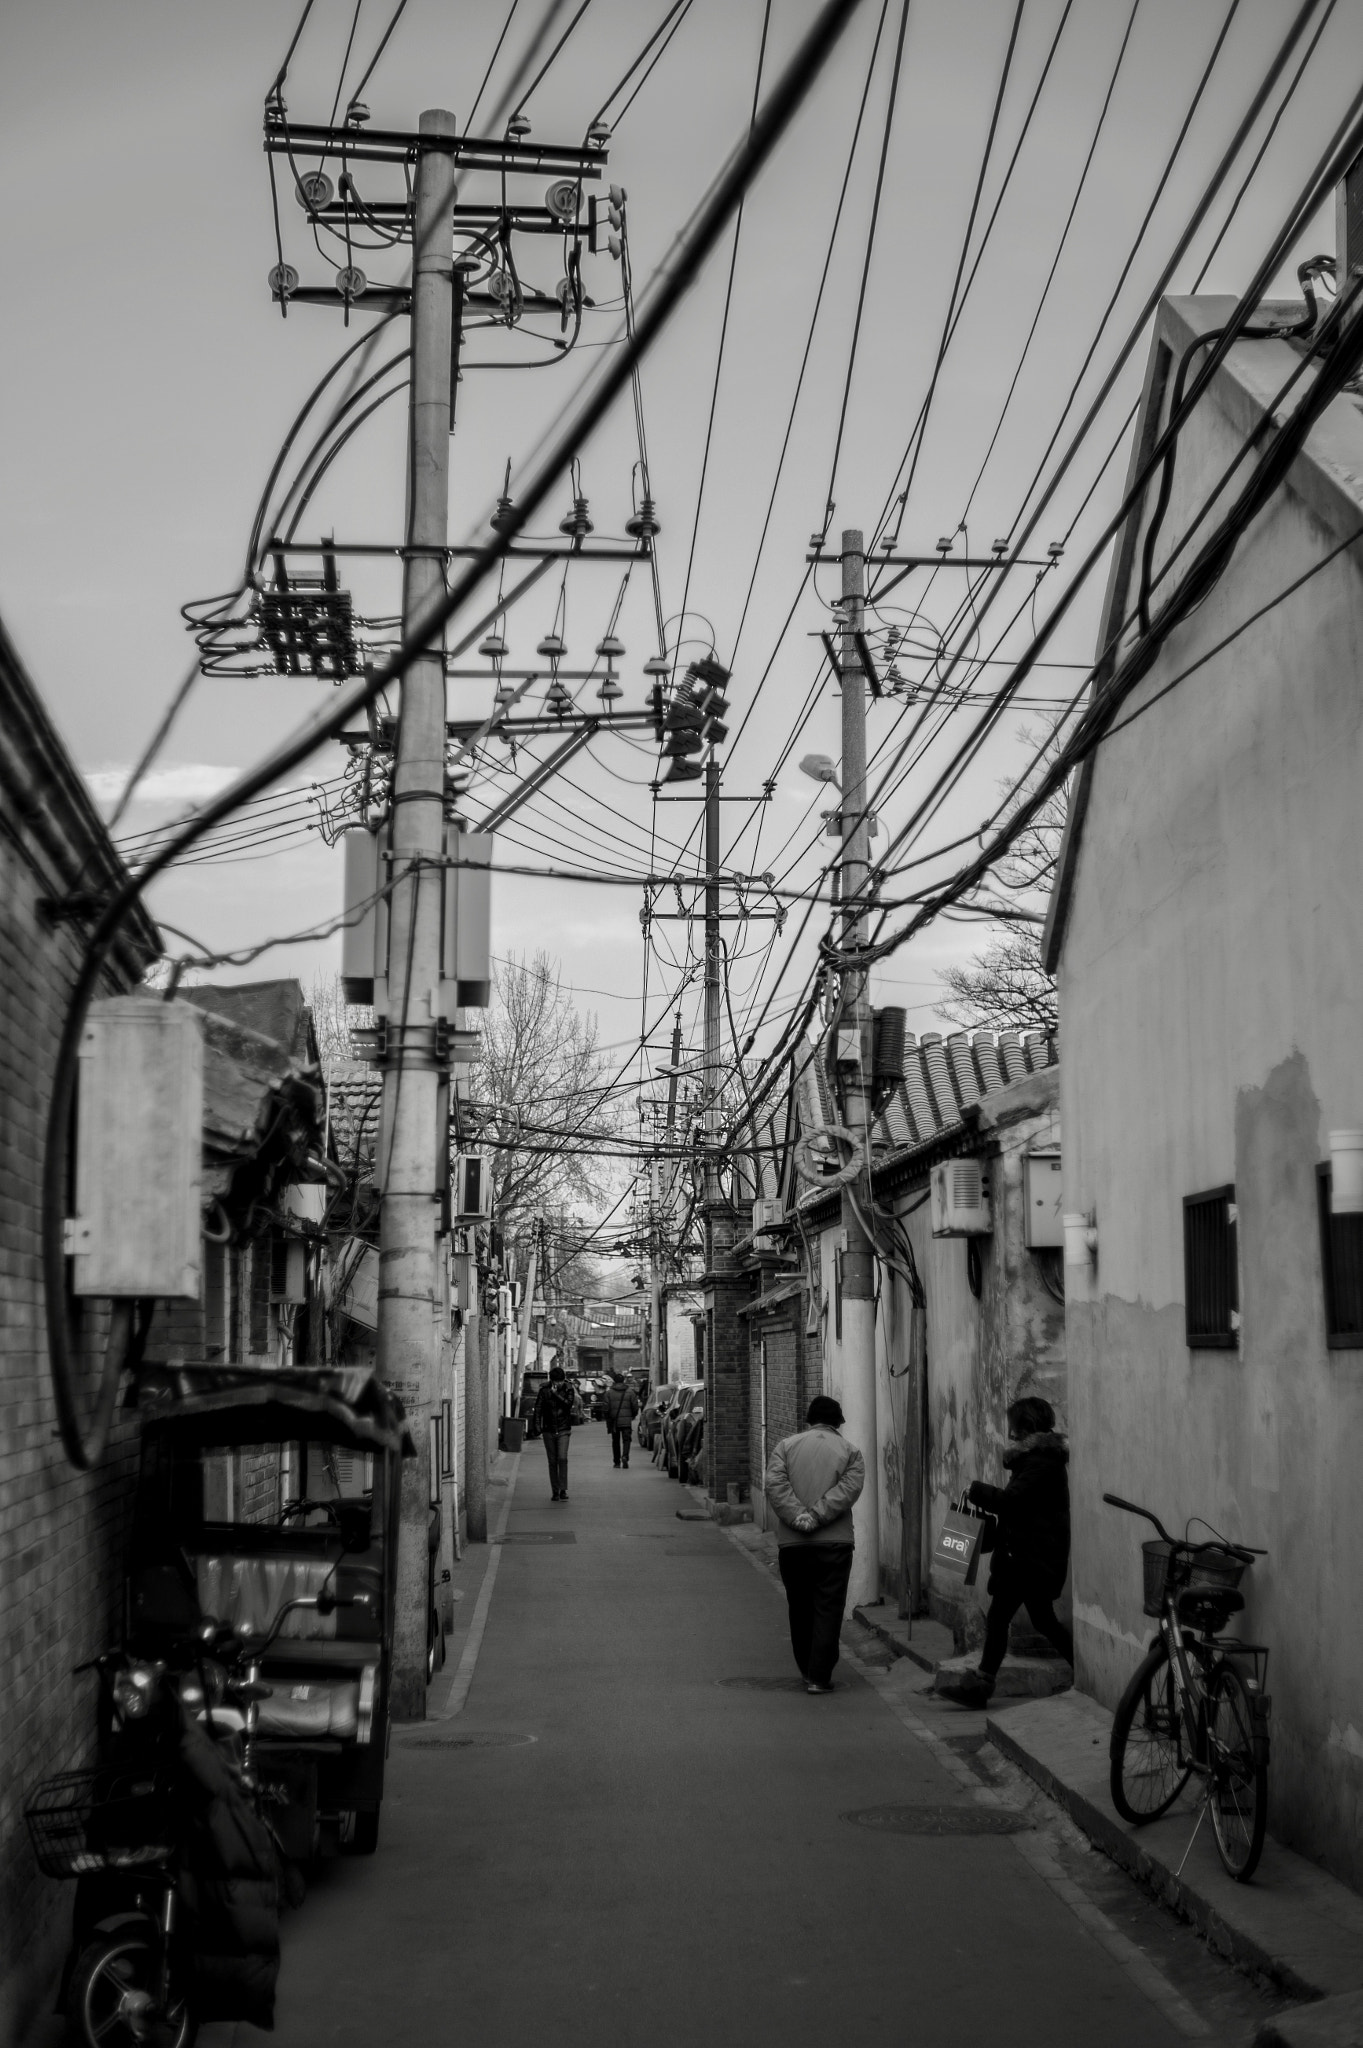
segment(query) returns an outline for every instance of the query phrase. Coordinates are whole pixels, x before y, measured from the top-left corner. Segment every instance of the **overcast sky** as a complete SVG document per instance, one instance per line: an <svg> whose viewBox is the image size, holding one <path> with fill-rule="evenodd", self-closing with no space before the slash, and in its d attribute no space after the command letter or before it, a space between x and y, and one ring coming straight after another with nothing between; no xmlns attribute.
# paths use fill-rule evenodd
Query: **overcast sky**
<svg viewBox="0 0 1363 2048"><path fill-rule="evenodd" d="M0 35L0 177L9 196L0 350L5 488L0 501L0 609L78 761L107 801L187 664L181 604L234 586L263 479L305 394L349 339L337 310L299 306L282 322L265 280L276 255L260 111L298 17L292 0L11 0ZM770 663L761 701L725 772L728 794L758 793L817 674L836 570L814 580L772 660L824 512L887 104L900 0L890 4L802 397L736 660L735 645L881 8L870 0L745 210L701 517L687 574L729 261L723 247L643 374L664 608L733 663L735 724ZM1050 294L974 496L1070 208L1132 9L1128 0L1075 0L939 381L901 532L906 547L929 549L966 514L972 550L1008 533L1127 257L1227 11L1226 0L1142 0ZM836 475L832 529L876 524L930 379L1008 42L1016 0L912 0L864 315ZM636 283L641 289L749 119L763 0L696 0L612 141L608 177L626 188ZM601 744L503 835L499 859L634 872L659 866L694 827L696 805L650 805L652 758L621 740ZM639 1030L645 959L636 888L507 879L497 887L496 951L549 950L622 1054ZM315 833L184 869L153 892L162 915L220 949L307 927L340 909L340 862ZM595 355L516 372L473 365L540 353L521 340L472 335L452 452L451 537L472 535ZM1243 0L1080 396L1095 389L1295 9L1287 0ZM326 697L325 683L265 679L200 682L125 830L146 830L216 787ZM1356 85L1363 60L1363 10L1344 4L1335 16L1211 267L1205 289L1237 292ZM375 125L406 129L429 104L466 118L504 16L503 0L411 0L365 94ZM528 108L535 140L575 142L662 15L668 0L595 0ZM398 399L360 432L317 496L302 533L389 542L401 539L404 415ZM838 752L838 698L827 686L762 815L725 806L735 865L812 877L821 794L797 772L804 751ZM1064 10L1063 0L1026 0L974 240L976 249ZM316 0L284 91L293 121L330 117L354 0ZM876 987L931 1028L943 962L971 951L979 934L944 924L886 963ZM583 482L599 532L619 534L630 507L635 425L625 407L584 453ZM938 843L975 827L1044 711L1015 713L932 829ZM1144 342L1037 536L1036 553L1068 531L1139 386ZM565 596L569 654L591 656L620 588L616 565L575 569ZM739 1030L754 989L768 992L788 946L769 923L732 927ZM634 575L621 614L626 702L639 705L656 636L646 578ZM902 587L882 623L947 624L965 581L952 571ZM667 923L648 971L650 1023L688 973L687 926ZM1125 449L1101 480L1038 609L1118 500ZM310 284L331 279L281 174L285 252ZM811 0L777 0L765 60L769 82L815 10ZM559 598L552 577L506 628L514 653L529 657ZM335 943L279 948L243 974L331 972ZM1092 653L1100 574L1052 653L1071 663ZM362 0L348 82L370 60L392 0ZM361 611L396 610L397 573L369 567L353 580ZM489 99L544 9L522 0ZM1190 283L1241 179L1238 171L1178 276ZM619 273L605 256L587 259L587 291L604 303L617 297ZM525 256L531 282L554 288L559 246L547 238ZM886 805L893 827L933 771L930 759ZM491 683L451 684L452 710L488 708ZM900 705L872 707L870 746L888 745ZM395 252L362 258L375 281L402 277ZM294 781L334 777L342 762L334 747ZM1296 254L1333 246L1324 216ZM1075 672L1054 669L1036 693L1058 695ZM617 316L601 312L587 335L606 342ZM1026 606L1003 651L1021 645L1032 615ZM797 992L807 949L781 987Z"/></svg>

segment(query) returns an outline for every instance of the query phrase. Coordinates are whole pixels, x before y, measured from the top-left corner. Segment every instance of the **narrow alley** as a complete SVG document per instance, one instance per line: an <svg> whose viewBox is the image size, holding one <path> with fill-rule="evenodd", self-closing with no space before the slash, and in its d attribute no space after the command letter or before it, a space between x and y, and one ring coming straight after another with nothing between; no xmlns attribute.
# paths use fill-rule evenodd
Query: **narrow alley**
<svg viewBox="0 0 1363 2048"><path fill-rule="evenodd" d="M492 1544L465 1557L462 1621L424 1723L395 1729L379 1849L374 1859L326 1862L301 1910L286 1917L275 2040L283 2048L477 2040L491 2048L551 2039L562 2044L859 2044L1007 2039L1018 2048L1063 2040L1114 2048L1249 2037L1257 2003L1248 1986L1148 1904L1156 1939L1188 1944L1194 2005L1089 1903L1086 1922L1046 1878L1039 1834L973 1833L1017 1817L980 1795L894 1713L887 1685L870 1683L844 1656L832 1698L808 1698L792 1673L781 1593L760 1556L708 1520L680 1521L693 1500L636 1452L630 1470L615 1471L601 1428L574 1432L567 1504L550 1503L540 1445L496 1461ZM902 1834L883 1824L889 1808L929 1809L933 1834ZM205 2027L201 2048L245 2048L250 2028ZM977 1717L956 1713L948 1726L971 1729ZM1118 1877L1133 1912L1139 1895Z"/></svg>

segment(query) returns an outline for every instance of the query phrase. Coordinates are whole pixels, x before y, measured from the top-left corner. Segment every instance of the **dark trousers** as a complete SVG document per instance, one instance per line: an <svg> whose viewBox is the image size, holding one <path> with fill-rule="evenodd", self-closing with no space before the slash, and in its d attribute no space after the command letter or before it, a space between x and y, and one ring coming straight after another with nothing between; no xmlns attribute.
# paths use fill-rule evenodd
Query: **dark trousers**
<svg viewBox="0 0 1363 2048"><path fill-rule="evenodd" d="M994 1577L980 1670L991 1678L997 1675L1007 1649L1010 1624L1020 1608L1025 1606L1033 1627L1052 1644L1063 1659L1073 1665L1073 1637L1055 1613L1051 1597L1025 1575L1011 1572Z"/></svg>
<svg viewBox="0 0 1363 2048"><path fill-rule="evenodd" d="M555 1495L567 1491L569 1432L553 1433L547 1431L542 1435L548 1461L551 1490Z"/></svg>
<svg viewBox="0 0 1363 2048"><path fill-rule="evenodd" d="M628 1466L631 1441L631 1425L627 1422L619 1426L612 1425L609 1430L614 1464Z"/></svg>
<svg viewBox="0 0 1363 2048"><path fill-rule="evenodd" d="M804 1677L818 1684L829 1685L839 1654L839 1640L853 1556L852 1544L807 1541L799 1545L782 1545L778 1551L779 1568L788 1601L791 1641L797 1666Z"/></svg>

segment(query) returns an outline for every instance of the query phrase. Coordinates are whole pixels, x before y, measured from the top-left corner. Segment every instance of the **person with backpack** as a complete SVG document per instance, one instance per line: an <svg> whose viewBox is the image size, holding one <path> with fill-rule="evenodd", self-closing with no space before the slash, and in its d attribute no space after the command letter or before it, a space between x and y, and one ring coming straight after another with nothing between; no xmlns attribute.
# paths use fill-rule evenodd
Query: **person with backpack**
<svg viewBox="0 0 1363 2048"><path fill-rule="evenodd" d="M567 1501L568 1450L576 1402L562 1366L556 1364L550 1368L549 1377L536 1398L533 1414L534 1425L542 1436L548 1461L552 1500Z"/></svg>
<svg viewBox="0 0 1363 2048"><path fill-rule="evenodd" d="M1024 1396L1007 1407L1009 1446L1001 1458L1009 1480L1002 1489L976 1479L967 1489L970 1502L998 1518L988 1588L991 1599L979 1668L938 1687L940 1695L977 1709L989 1701L1007 1648L1010 1623L1024 1605L1034 1628L1046 1638L1063 1660L1073 1666L1073 1636L1055 1614L1053 1603L1062 1591L1067 1574L1070 1549L1069 1452L1065 1436L1056 1432L1052 1405L1038 1396Z"/></svg>
<svg viewBox="0 0 1363 2048"><path fill-rule="evenodd" d="M613 1382L606 1396L606 1425L610 1435L614 1467L628 1469L633 1425L640 1408L637 1387L632 1376L617 1368L613 1374Z"/></svg>
<svg viewBox="0 0 1363 2048"><path fill-rule="evenodd" d="M829 1396L816 1396L808 1406L806 1430L778 1442L771 1454L764 1480L764 1491L777 1517L778 1565L787 1596L792 1649L808 1694L831 1693L854 1549L852 1508L865 1486L865 1465L862 1452L839 1435L845 1418L838 1402Z"/></svg>

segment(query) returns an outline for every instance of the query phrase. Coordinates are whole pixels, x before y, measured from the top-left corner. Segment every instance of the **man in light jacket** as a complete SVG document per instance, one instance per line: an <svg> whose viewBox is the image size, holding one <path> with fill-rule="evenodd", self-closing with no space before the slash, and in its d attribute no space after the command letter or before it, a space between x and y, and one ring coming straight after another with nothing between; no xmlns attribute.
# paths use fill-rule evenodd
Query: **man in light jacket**
<svg viewBox="0 0 1363 2048"><path fill-rule="evenodd" d="M787 1596L792 1648L808 1694L832 1692L832 1673L838 1659L840 1633L854 1549L852 1507L865 1486L863 1454L839 1435L845 1417L837 1400L820 1395L810 1403L805 1430L778 1443L772 1451L763 1483L766 1496L777 1516L778 1563Z"/></svg>

